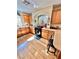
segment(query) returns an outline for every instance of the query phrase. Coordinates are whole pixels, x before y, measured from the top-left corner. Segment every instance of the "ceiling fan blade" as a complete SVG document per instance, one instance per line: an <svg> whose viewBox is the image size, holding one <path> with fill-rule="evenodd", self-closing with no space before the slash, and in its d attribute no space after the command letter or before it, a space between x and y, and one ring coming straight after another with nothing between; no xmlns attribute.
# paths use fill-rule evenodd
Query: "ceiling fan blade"
<svg viewBox="0 0 79 59"><path fill-rule="evenodd" d="M21 1L26 5L30 4L30 2L26 0Z"/></svg>

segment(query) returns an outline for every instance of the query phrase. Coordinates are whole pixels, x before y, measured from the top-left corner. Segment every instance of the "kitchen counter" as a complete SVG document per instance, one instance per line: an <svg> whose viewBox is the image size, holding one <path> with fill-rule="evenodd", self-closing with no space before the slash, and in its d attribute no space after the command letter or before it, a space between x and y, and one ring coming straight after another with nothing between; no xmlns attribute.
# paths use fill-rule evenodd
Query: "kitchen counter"
<svg viewBox="0 0 79 59"><path fill-rule="evenodd" d="M55 47L59 49L60 51L61 49L61 30L59 29L54 29L46 28L42 28L42 30L50 31L54 31L55 32L54 37L55 41L54 39L54 43ZM45 35L45 34L44 33L44 35Z"/></svg>

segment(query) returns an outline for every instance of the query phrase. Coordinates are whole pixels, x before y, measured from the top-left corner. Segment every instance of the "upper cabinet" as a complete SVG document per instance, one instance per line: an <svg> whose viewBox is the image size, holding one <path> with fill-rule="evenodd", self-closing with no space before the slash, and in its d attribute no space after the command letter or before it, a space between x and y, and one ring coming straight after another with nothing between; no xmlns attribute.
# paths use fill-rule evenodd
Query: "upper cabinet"
<svg viewBox="0 0 79 59"><path fill-rule="evenodd" d="M60 4L58 5L54 5L53 8L52 13L51 22L52 26L54 24L61 24L61 5Z"/></svg>
<svg viewBox="0 0 79 59"><path fill-rule="evenodd" d="M23 15L24 21L25 23L29 23L29 16L27 15Z"/></svg>
<svg viewBox="0 0 79 59"><path fill-rule="evenodd" d="M28 14L22 14L22 17L25 24L31 24L32 18L32 16Z"/></svg>

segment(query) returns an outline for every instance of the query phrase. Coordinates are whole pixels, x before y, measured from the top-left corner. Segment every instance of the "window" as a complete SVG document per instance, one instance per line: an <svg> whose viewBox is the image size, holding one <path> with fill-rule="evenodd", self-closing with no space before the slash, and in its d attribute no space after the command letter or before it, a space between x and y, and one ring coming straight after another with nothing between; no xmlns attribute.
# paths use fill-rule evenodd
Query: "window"
<svg viewBox="0 0 79 59"><path fill-rule="evenodd" d="M48 16L42 15L40 16L39 17L39 25L44 24L42 25L48 24Z"/></svg>
<svg viewBox="0 0 79 59"><path fill-rule="evenodd" d="M39 15L34 21L33 25L36 26L43 26L48 24L48 16L44 15Z"/></svg>
<svg viewBox="0 0 79 59"><path fill-rule="evenodd" d="M19 28L23 26L23 19L22 21L21 16L17 15L17 28Z"/></svg>

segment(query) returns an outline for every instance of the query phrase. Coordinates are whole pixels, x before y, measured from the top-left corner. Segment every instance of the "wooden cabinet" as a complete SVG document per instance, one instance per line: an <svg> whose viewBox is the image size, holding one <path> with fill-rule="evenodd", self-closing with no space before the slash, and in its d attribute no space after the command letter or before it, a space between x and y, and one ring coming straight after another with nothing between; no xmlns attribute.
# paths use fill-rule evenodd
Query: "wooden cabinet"
<svg viewBox="0 0 79 59"><path fill-rule="evenodd" d="M35 31L34 27L30 27L30 32L33 34L35 34Z"/></svg>
<svg viewBox="0 0 79 59"><path fill-rule="evenodd" d="M61 24L61 5L54 5L53 8L52 15L51 19L52 18L51 20L51 24Z"/></svg>
<svg viewBox="0 0 79 59"><path fill-rule="evenodd" d="M17 37L20 37L24 35L29 33L30 32L30 28L29 27L25 28L27 27L23 28L21 28L17 30Z"/></svg>
<svg viewBox="0 0 79 59"><path fill-rule="evenodd" d="M48 39L48 30L46 30L42 29L42 37L46 39Z"/></svg>
<svg viewBox="0 0 79 59"><path fill-rule="evenodd" d="M27 15L23 15L24 22L29 24L30 23L29 18L29 16Z"/></svg>
<svg viewBox="0 0 79 59"><path fill-rule="evenodd" d="M54 11L53 14L52 24L60 24L61 22L61 18L60 14L61 16L61 11Z"/></svg>
<svg viewBox="0 0 79 59"><path fill-rule="evenodd" d="M53 38L55 32L50 29L44 28L46 29L42 29L42 37L48 40L51 36L51 34Z"/></svg>
<svg viewBox="0 0 79 59"><path fill-rule="evenodd" d="M55 47L59 49L60 51L61 49L61 30L60 29L54 30L56 29L52 29L44 28L46 29L42 29L42 37L47 40L50 38L50 37L52 33L52 38L54 38L54 43Z"/></svg>
<svg viewBox="0 0 79 59"><path fill-rule="evenodd" d="M29 18L29 23L32 24L32 15L30 15Z"/></svg>
<svg viewBox="0 0 79 59"><path fill-rule="evenodd" d="M24 23L31 24L32 20L32 16L30 14L26 14L22 13L21 16L22 14L22 18L24 22Z"/></svg>

